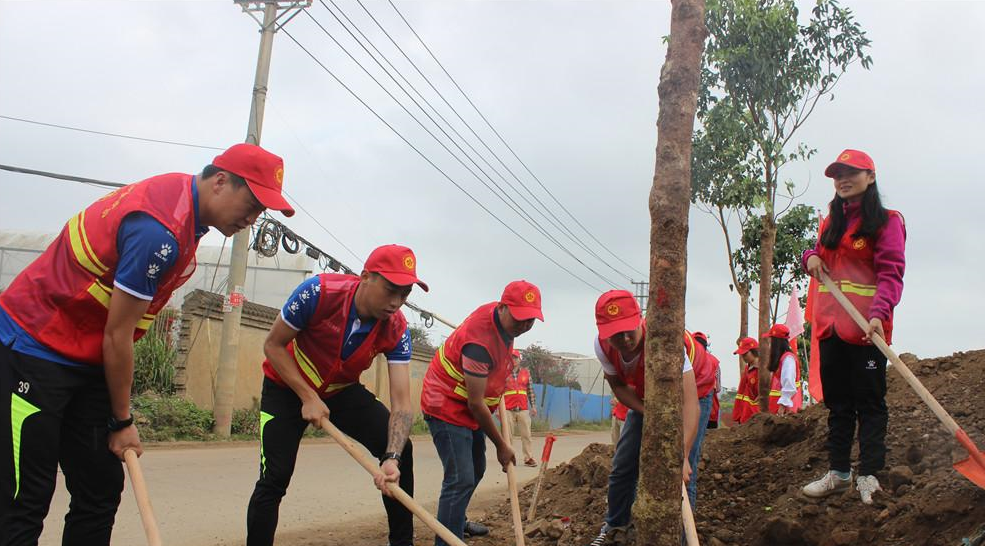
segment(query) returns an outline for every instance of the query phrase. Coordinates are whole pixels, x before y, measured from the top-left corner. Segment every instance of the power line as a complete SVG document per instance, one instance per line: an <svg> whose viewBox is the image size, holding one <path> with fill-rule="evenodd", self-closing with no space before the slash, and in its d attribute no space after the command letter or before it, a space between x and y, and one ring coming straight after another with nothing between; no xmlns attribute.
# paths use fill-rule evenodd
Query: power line
<svg viewBox="0 0 985 546"><path fill-rule="evenodd" d="M165 140L153 139L122 134L99 131L38 121L8 116L0 114L0 118L15 121L42 126L51 127L81 132L148 142L167 144L186 147L216 150L222 151L224 148L194 144Z"/></svg>
<svg viewBox="0 0 985 546"><path fill-rule="evenodd" d="M99 187L112 188L118 188L126 185L123 184L94 179L80 177L30 169L0 164L0 170L33 175L76 182Z"/></svg>
<svg viewBox="0 0 985 546"><path fill-rule="evenodd" d="M562 221L541 200L517 175L475 130L471 125L435 86L431 80L410 57L370 11L361 0L357 0L360 6L389 40L393 45L446 105L485 148L541 207L536 206L483 157L483 161L492 169L529 205L540 212L543 217L571 241L587 252L613 271L631 281L632 277L613 267L611 263L600 256L586 244ZM464 141L474 153L482 157L468 141L452 128L456 135ZM330 0L344 16L344 12L336 5L334 0ZM386 59L384 55L377 49L377 53ZM442 117L443 121L451 127L450 123ZM392 63L387 61L392 68ZM400 76L406 81L402 74Z"/></svg>
<svg viewBox="0 0 985 546"><path fill-rule="evenodd" d="M598 244L616 259L637 273L645 277L647 275L637 269L617 256L581 223L554 195L522 160L502 136L482 113L469 96L461 87L455 79L448 71L396 6L392 0L388 0L388 2L407 26L449 79L498 138L530 175L537 181L540 186L576 223L584 231Z"/></svg>
<svg viewBox="0 0 985 546"><path fill-rule="evenodd" d="M463 192L475 203L504 227L542 256L573 277L594 290L603 291L555 260L525 238L489 209L480 201L473 196L412 143L348 86L310 51L306 48L285 29L283 33L287 36L318 65L351 95L366 108L381 122L410 147L445 178Z"/></svg>

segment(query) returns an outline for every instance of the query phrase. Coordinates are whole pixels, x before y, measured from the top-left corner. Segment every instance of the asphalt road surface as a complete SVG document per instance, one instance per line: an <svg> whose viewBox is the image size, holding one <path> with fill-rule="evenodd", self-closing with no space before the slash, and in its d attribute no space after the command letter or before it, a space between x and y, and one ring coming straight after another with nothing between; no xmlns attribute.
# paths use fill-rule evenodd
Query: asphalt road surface
<svg viewBox="0 0 985 546"><path fill-rule="evenodd" d="M248 502L259 471L258 443L166 446L148 448L140 460L165 545L198 546L229 546L246 544L245 515ZM343 544L347 546L386 545L385 511L369 475L339 446L330 440L312 439L302 443L294 476L287 494L281 505L277 544L287 546L313 546L319 544ZM416 500L434 514L443 470L429 436L413 437L414 447ZM508 498L506 476L495 461L495 451L487 441L488 468L470 507L469 517L481 516L481 508L499 503ZM131 488L128 480L112 537L114 545L136 546L147 544ZM59 481L39 546L59 546L69 498L60 474ZM608 431L560 435L554 446L550 465L554 466L579 454L588 443L609 441ZM431 544L433 536L421 521L415 521L418 544ZM538 469L521 466L517 470L518 482L522 484L537 477ZM535 456L538 460L543 446L543 436L533 438ZM514 447L519 451L521 442L514 440Z"/></svg>

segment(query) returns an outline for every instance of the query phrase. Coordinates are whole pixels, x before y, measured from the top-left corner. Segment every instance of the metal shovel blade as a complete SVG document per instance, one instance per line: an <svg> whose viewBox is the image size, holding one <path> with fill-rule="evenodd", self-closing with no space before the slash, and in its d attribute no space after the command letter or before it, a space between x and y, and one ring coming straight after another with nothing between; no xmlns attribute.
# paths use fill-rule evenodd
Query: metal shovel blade
<svg viewBox="0 0 985 546"><path fill-rule="evenodd" d="M957 441L969 452L969 457L953 465L957 471L981 488L985 489L985 453L979 450L964 431L959 428L955 434Z"/></svg>

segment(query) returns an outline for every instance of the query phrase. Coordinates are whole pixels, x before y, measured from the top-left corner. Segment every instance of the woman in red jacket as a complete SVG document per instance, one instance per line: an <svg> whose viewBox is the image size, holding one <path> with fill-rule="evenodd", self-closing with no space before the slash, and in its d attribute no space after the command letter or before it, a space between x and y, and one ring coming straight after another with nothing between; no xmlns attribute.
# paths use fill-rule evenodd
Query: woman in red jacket
<svg viewBox="0 0 985 546"><path fill-rule="evenodd" d="M774 324L765 337L770 337L770 356L768 370L771 374L771 383L768 406L770 413L782 415L796 413L801 410L803 397L801 387L801 377L799 363L789 341L790 331L788 327L783 324Z"/></svg>
<svg viewBox="0 0 985 546"><path fill-rule="evenodd" d="M870 337L875 334L891 344L893 309L901 299L905 261L905 228L902 214L883 207L877 187L874 162L866 153L855 150L845 150L825 171L825 176L833 179L835 192L827 218L822 222L817 245L803 254L803 265L812 276L819 277L824 271L870 323L864 330L856 324L823 285L819 289L814 310L814 325L819 341L821 378L825 405L829 409L828 428L829 473L802 488L806 496L821 497L847 490L851 484L851 450L857 430L860 459L856 487L864 504L872 504L872 494L881 489L875 473L883 469L885 462L885 439L888 417L886 402L886 357L871 344Z"/></svg>

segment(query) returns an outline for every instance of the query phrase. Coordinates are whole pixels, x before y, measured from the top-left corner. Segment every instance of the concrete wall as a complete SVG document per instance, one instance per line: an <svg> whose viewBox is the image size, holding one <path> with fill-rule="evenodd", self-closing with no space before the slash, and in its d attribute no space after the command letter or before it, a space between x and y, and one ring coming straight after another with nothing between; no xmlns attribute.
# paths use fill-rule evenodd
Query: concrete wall
<svg viewBox="0 0 985 546"><path fill-rule="evenodd" d="M223 318L221 311L222 296L196 289L186 297L183 305L176 379L177 393L200 407L211 410L215 404L213 396ZM234 407L238 409L249 408L259 402L263 377L261 366L263 359L262 345L273 322L279 314L279 309L246 302L242 315ZM372 367L361 375L361 382L389 406L389 388L385 357L378 356ZM419 402L423 377L430 360L430 355L415 350L411 362L411 399L416 414L420 412Z"/></svg>

